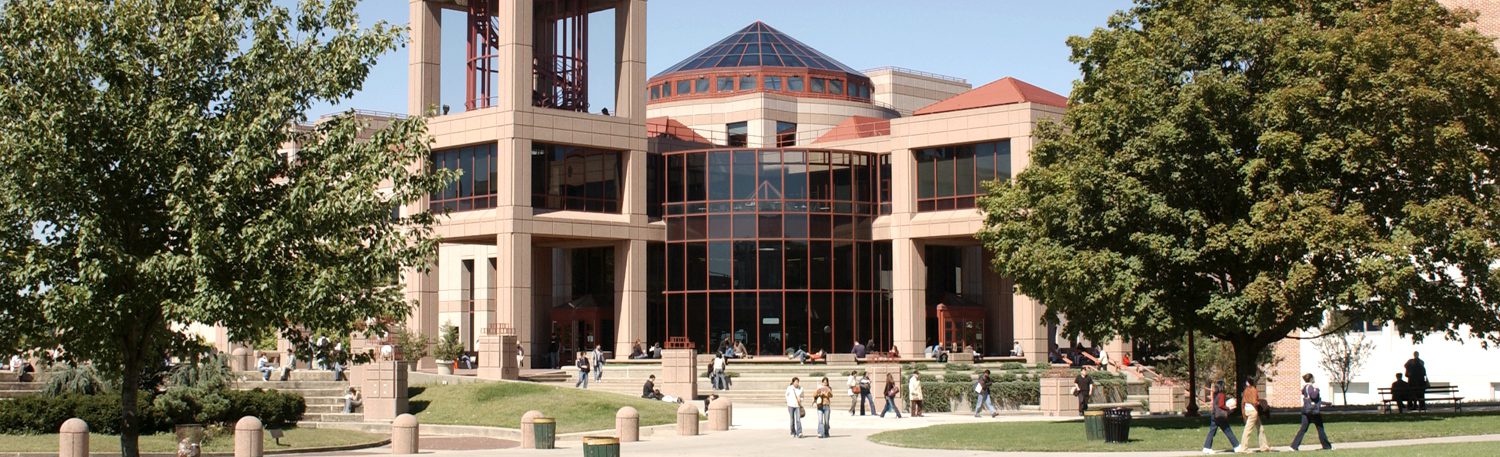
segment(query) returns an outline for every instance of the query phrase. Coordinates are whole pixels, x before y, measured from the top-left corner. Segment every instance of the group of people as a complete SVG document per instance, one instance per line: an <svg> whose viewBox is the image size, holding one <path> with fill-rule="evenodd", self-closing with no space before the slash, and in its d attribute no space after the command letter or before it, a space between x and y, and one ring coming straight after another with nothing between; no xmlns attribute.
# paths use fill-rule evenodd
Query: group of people
<svg viewBox="0 0 1500 457"><path fill-rule="evenodd" d="M605 359L601 345L596 344L594 348L588 353L580 353L576 355L575 362L575 366L579 373L575 387L587 389L589 381L590 373L592 373L594 381L601 381L604 369Z"/></svg>
<svg viewBox="0 0 1500 457"><path fill-rule="evenodd" d="M1249 377L1245 382L1237 401L1226 391L1223 380L1214 383L1210 401L1211 409L1209 428L1203 447L1204 454L1213 454L1213 441L1216 433L1222 432L1229 441L1235 452L1246 453L1251 437L1255 437L1262 453L1271 451L1261 420L1269 414L1269 406L1261 396L1254 377ZM1298 450L1310 425L1316 427L1322 449L1328 450L1333 448L1326 435L1321 412L1323 407L1331 405L1321 399L1321 391L1314 383L1314 376L1309 373L1302 376L1304 383L1300 391L1302 402L1300 427L1291 444L1292 451ZM1237 440L1230 425L1231 414L1238 407L1245 421L1241 437Z"/></svg>
<svg viewBox="0 0 1500 457"><path fill-rule="evenodd" d="M655 384L656 375L649 375L647 381L644 383L641 397L644 398L658 400L673 403L682 403L683 400L674 396L663 394Z"/></svg>
<svg viewBox="0 0 1500 457"><path fill-rule="evenodd" d="M630 359L660 359L662 348L660 343L654 343L648 348L644 347L640 340L635 340L632 345L631 353L629 356Z"/></svg>
<svg viewBox="0 0 1500 457"><path fill-rule="evenodd" d="M1395 374L1396 381L1392 383L1390 390L1393 402L1397 404L1398 412L1404 413L1408 410L1419 411L1426 410L1425 394L1430 385L1425 367L1425 362L1420 359L1418 352L1413 352L1413 357L1404 364L1405 380L1402 373Z"/></svg>
<svg viewBox="0 0 1500 457"><path fill-rule="evenodd" d="M17 382L31 382L34 378L35 368L30 362L18 355L13 355L5 365L4 367L0 367L7 371L17 374Z"/></svg>
<svg viewBox="0 0 1500 457"><path fill-rule="evenodd" d="M332 370L336 381L343 381L345 377L349 356L342 342L336 342L331 345L329 338L320 336L315 341L311 348L311 359L305 364L309 369L320 370ZM295 347L288 347L283 358L283 364L279 367L270 362L268 355L263 351L259 352L255 368L261 373L263 380L269 381L273 373L279 373L279 379L283 381L289 379L290 375L297 367L297 353Z"/></svg>

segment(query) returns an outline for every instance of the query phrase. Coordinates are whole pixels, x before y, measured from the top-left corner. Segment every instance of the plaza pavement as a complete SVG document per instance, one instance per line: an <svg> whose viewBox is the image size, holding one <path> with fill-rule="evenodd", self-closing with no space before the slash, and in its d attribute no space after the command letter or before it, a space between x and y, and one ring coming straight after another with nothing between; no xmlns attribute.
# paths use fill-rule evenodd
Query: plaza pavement
<svg viewBox="0 0 1500 457"><path fill-rule="evenodd" d="M846 411L835 411L831 421L832 438L826 439L815 438L816 413L810 413L803 423L805 438L795 439L790 436L787 411L783 408L753 407L737 407L734 412L733 427L729 432L710 432L705 430L698 436L678 436L667 432L642 437L642 441L622 444L621 455L631 457L676 457L699 456L748 457L776 457L808 455L823 457L871 457L877 455L917 455L939 457L985 456L1040 456L1055 457L1064 455L1138 457L1202 455L1197 442L1183 444L1183 451L1154 452L1060 453L1038 452L997 452L950 450L925 450L891 447L870 442L867 437L880 431L924 427L929 425L999 421L1054 421L1070 419L1047 417L1035 414L974 418L969 414L938 413L921 418L850 417ZM455 446L464 450L428 450L426 444L440 445L444 441L456 444L463 440L450 437L423 436L423 455L435 457L475 457L496 455L535 456L581 455L581 442L576 438L559 440L556 450L497 449L480 443L513 446L513 442L475 442L473 446ZM1500 434L1487 435L1335 444L1338 449L1374 448L1408 445L1500 441ZM360 456L390 455L389 446L324 455ZM1290 451L1283 444L1276 451Z"/></svg>

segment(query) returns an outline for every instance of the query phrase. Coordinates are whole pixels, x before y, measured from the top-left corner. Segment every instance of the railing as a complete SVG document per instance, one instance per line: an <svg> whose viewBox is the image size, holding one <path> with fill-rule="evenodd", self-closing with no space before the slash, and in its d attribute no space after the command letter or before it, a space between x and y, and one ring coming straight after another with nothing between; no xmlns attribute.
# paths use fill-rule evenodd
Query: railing
<svg viewBox="0 0 1500 457"><path fill-rule="evenodd" d="M861 71L867 75L871 72L888 70L935 79L965 84L967 84L967 79L916 70L897 66L882 66Z"/></svg>
<svg viewBox="0 0 1500 457"><path fill-rule="evenodd" d="M380 117L402 119L407 118L408 115L399 113L361 109L352 109L339 112L325 114L319 117L319 120L340 116L352 113L359 116Z"/></svg>
<svg viewBox="0 0 1500 457"><path fill-rule="evenodd" d="M753 134L735 135L736 140L743 136L746 146L733 146L731 147L762 148L789 147L808 148L819 148L822 144L814 143L836 127L825 127L814 130L799 130L792 133L792 143L788 146L777 146L783 135L763 135ZM726 131L707 131L670 125L647 125L647 138L675 136L688 141L700 139L718 147L729 148L730 136ZM853 131L863 135L835 138L831 138L828 142L840 141L860 138L890 135L890 125L885 123L871 123L854 126Z"/></svg>

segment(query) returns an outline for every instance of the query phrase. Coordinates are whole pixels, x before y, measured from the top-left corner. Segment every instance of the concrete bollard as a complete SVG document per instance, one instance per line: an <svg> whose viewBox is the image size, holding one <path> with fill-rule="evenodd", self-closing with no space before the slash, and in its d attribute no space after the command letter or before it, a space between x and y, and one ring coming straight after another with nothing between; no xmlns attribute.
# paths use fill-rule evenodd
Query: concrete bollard
<svg viewBox="0 0 1500 457"><path fill-rule="evenodd" d="M542 413L538 411L532 410L523 414L520 423L521 436L520 439L520 448L525 449L536 449L534 424L534 420L541 417L544 417Z"/></svg>
<svg viewBox="0 0 1500 457"><path fill-rule="evenodd" d="M727 431L730 427L728 404L728 400L721 398L709 404L707 412L708 423L707 428L711 431Z"/></svg>
<svg viewBox="0 0 1500 457"><path fill-rule="evenodd" d="M679 435L686 436L694 436L698 434L699 430L699 414L697 408L689 403L684 403L678 408L677 415L677 430Z"/></svg>
<svg viewBox="0 0 1500 457"><path fill-rule="evenodd" d="M616 419L616 428L617 436L620 442L635 442L639 440L639 413L635 408L627 406L622 408L617 412Z"/></svg>
<svg viewBox="0 0 1500 457"><path fill-rule="evenodd" d="M89 432L87 423L83 420L78 418L70 418L60 427L59 442L59 457L89 457Z"/></svg>
<svg viewBox="0 0 1500 457"><path fill-rule="evenodd" d="M234 431L234 457L263 457L263 440L264 428L262 423L258 418L251 416L245 416L236 423Z"/></svg>
<svg viewBox="0 0 1500 457"><path fill-rule="evenodd" d="M419 451L419 425L417 419L411 414L403 414L394 419L391 426L391 446L393 454L417 454Z"/></svg>

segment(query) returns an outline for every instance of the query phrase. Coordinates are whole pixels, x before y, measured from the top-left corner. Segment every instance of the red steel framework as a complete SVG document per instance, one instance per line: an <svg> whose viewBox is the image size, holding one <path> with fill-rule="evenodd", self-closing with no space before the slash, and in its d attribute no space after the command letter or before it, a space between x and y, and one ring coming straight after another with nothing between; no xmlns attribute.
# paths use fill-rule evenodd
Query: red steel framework
<svg viewBox="0 0 1500 457"><path fill-rule="evenodd" d="M534 52L534 69L535 85L533 100L534 106L584 112L588 112L587 81L588 16L587 0L555 0L539 4L536 13Z"/></svg>
<svg viewBox="0 0 1500 457"><path fill-rule="evenodd" d="M470 0L468 14L468 34L465 108L469 110L487 108L496 103L495 84L498 74L498 24L495 15L498 9L498 0Z"/></svg>

